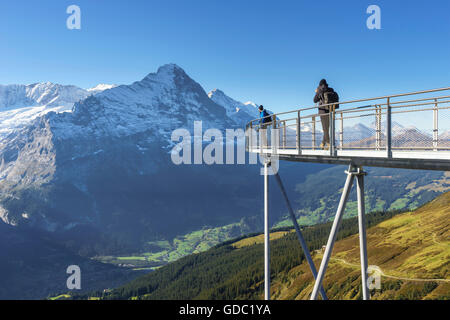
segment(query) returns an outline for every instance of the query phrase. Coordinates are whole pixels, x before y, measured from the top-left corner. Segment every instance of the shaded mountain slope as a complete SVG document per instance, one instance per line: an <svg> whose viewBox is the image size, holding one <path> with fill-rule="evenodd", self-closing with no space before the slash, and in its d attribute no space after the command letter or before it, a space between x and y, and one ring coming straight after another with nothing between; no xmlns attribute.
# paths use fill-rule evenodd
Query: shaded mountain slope
<svg viewBox="0 0 450 320"><path fill-rule="evenodd" d="M127 270L93 261L72 253L59 243L59 239L52 234L24 228L15 228L0 221L0 299L43 299L53 294L67 290L66 281L69 276L66 272L67 267L71 265L78 265L81 270L82 293L117 286L129 281L141 273Z"/></svg>

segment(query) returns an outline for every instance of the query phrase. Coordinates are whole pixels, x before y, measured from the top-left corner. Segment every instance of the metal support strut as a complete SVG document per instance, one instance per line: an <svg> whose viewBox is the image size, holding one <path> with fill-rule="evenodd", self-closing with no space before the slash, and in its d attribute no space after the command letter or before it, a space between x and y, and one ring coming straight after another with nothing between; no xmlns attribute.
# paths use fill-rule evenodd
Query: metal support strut
<svg viewBox="0 0 450 320"><path fill-rule="evenodd" d="M266 159L264 162L264 260L265 282L265 300L270 300L270 243L269 224L268 201L268 168L270 164L270 160Z"/></svg>
<svg viewBox="0 0 450 320"><path fill-rule="evenodd" d="M324 254L310 299L313 300L317 299L318 292L322 285L323 280L331 255L337 235L338 230L345 210L345 208L355 176L357 177L358 215L360 242L361 267L362 277L363 299L366 300L370 298L367 280L367 250L366 239L365 218L364 189L364 177L366 173L362 171L362 167L356 167L351 164L347 172L347 178L334 221L330 233Z"/></svg>
<svg viewBox="0 0 450 320"><path fill-rule="evenodd" d="M361 167L358 173L356 174L357 180L357 189L358 211L359 237L360 239L360 258L361 266L362 286L363 300L370 300L370 292L368 286L368 272L367 243L366 234L365 215L364 182L364 177L367 173L362 171Z"/></svg>
<svg viewBox="0 0 450 320"><path fill-rule="evenodd" d="M282 183L281 179L278 173L275 173L274 175L284 198L292 221L298 237L301 246L306 259L308 263L315 280L317 277L317 273L316 268L312 259L307 245L304 239L297 221L293 210L284 187ZM320 293L323 300L327 300L326 294L322 286L320 286Z"/></svg>
<svg viewBox="0 0 450 320"><path fill-rule="evenodd" d="M265 300L270 300L270 235L269 224L268 201L268 190L269 192L268 183L269 183L268 176L268 171L271 164L270 158L265 158L264 165L264 256L265 288ZM280 188L282 194L285 200L301 246L309 265L315 280L317 277L317 272L309 251L308 247L304 239L297 221L295 215L280 177L278 173L274 171L275 178ZM327 297L323 287L320 287L320 292L323 299L327 301Z"/></svg>

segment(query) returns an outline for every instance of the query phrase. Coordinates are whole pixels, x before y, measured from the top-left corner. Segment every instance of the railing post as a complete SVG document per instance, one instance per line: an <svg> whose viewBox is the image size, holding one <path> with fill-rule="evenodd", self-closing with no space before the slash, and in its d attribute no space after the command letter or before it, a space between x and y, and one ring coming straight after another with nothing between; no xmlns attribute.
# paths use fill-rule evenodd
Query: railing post
<svg viewBox="0 0 450 320"><path fill-rule="evenodd" d="M273 130L277 129L277 124L276 115L273 115L272 118L272 128ZM271 136L271 145L275 144L274 143L274 141L272 141L272 133ZM280 145L279 141L277 141L276 144L276 146L279 146ZM278 137L279 139L279 136Z"/></svg>
<svg viewBox="0 0 450 320"><path fill-rule="evenodd" d="M260 153L261 158L263 155L263 149L265 146L263 142L263 139L265 133L266 135L266 139L265 137L266 142L264 143L268 144L267 129L268 128L264 129L262 125L261 123L259 126L258 142Z"/></svg>
<svg viewBox="0 0 450 320"><path fill-rule="evenodd" d="M296 125L297 131L296 130L297 135L296 142L297 154L300 155L301 155L301 124L300 111L298 111L297 121Z"/></svg>
<svg viewBox="0 0 450 320"><path fill-rule="evenodd" d="M278 142L278 146L280 146L280 149L283 145L283 132L281 132L278 137L277 144ZM283 126L283 121L279 121L279 125L278 123L279 128L282 128Z"/></svg>
<svg viewBox="0 0 450 320"><path fill-rule="evenodd" d="M282 145L282 133L278 135L277 145L280 146L281 149ZM282 123L284 122L280 121L279 120L278 127L278 128L282 128Z"/></svg>
<svg viewBox="0 0 450 320"><path fill-rule="evenodd" d="M344 127L343 124L343 112L341 112L340 127L340 149L343 150L344 143L343 142L344 137L343 132Z"/></svg>
<svg viewBox="0 0 450 320"><path fill-rule="evenodd" d="M271 145L271 153L270 157L276 157L276 156L279 151L278 149L280 148L280 138L279 129L277 128L271 130L271 141L273 141L273 143Z"/></svg>
<svg viewBox="0 0 450 320"><path fill-rule="evenodd" d="M317 117L313 116L312 117L312 150L315 150L316 144L316 122L315 118Z"/></svg>
<svg viewBox="0 0 450 320"><path fill-rule="evenodd" d="M286 135L286 121L283 121L283 149L287 148L286 147L286 138L287 140Z"/></svg>
<svg viewBox="0 0 450 320"><path fill-rule="evenodd" d="M438 122L438 101L439 100L435 99L435 105L433 111L434 120L433 123L433 151L437 151L438 145Z"/></svg>
<svg viewBox="0 0 450 320"><path fill-rule="evenodd" d="M246 129L247 137L246 135L247 141L246 151L249 152L250 152L252 148L251 144L252 140L251 141L252 131L252 124L251 121L248 125L247 123Z"/></svg>
<svg viewBox="0 0 450 320"><path fill-rule="evenodd" d="M337 155L336 149L335 138L335 112L334 108L335 106L333 105L329 113L330 121L329 135L330 137L330 156L332 156L332 157Z"/></svg>
<svg viewBox="0 0 450 320"><path fill-rule="evenodd" d="M381 106L376 106L375 111L376 117L375 121L376 137L376 150L380 150L381 146Z"/></svg>
<svg viewBox="0 0 450 320"><path fill-rule="evenodd" d="M392 158L392 114L390 102L390 97L388 97L387 100L387 110L386 129L386 144L387 158Z"/></svg>

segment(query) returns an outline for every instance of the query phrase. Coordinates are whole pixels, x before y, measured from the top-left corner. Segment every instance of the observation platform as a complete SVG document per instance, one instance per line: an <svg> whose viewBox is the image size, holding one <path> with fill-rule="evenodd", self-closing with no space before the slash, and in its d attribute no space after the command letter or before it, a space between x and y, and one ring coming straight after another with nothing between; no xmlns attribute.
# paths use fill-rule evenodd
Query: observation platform
<svg viewBox="0 0 450 320"><path fill-rule="evenodd" d="M415 169L450 171L450 87L367 99L339 102L339 108L331 104L322 106L330 109L328 114L319 114L316 106L271 115L271 123L265 127L261 127L260 119L253 120L246 125L246 151L253 153L258 153L265 156L276 157L280 160L337 164L351 164L357 167L368 166ZM324 134L321 122L328 117L330 142L325 150L320 147Z"/></svg>
<svg viewBox="0 0 450 320"><path fill-rule="evenodd" d="M284 198L301 246L315 280L314 286L310 299L315 301L320 293L321 299L328 299L322 284L332 252L343 216L352 185L356 182L358 209L358 226L360 242L361 282L362 296L364 300L370 299L365 213L364 176L363 166L369 166L446 171L450 171L450 87L438 89L373 98L339 102L339 106L331 104L320 106L328 108L329 112L324 114L318 114L317 106L271 115L270 122L262 125L260 119L256 119L246 124L246 151L252 153L259 153L264 159L264 263L265 283L264 296L266 300L270 299L270 236L269 213L269 169L274 159L303 162L311 162L349 165L346 180L319 270L315 266L277 169L272 172ZM324 147L322 142L328 140L329 144Z"/></svg>

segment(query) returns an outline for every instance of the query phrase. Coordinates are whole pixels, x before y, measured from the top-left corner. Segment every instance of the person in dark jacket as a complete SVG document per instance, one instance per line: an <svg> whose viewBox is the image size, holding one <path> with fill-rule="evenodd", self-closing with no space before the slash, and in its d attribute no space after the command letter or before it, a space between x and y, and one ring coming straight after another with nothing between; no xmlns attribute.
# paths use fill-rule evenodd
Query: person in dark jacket
<svg viewBox="0 0 450 320"><path fill-rule="evenodd" d="M314 91L316 92L314 99L314 103L319 103L319 111L320 116L322 125L323 133L323 137L322 142L320 146L323 149L328 149L330 144L329 125L329 112L328 108L322 108L320 107L323 103L323 94L326 92L334 92L333 88L329 87L327 81L324 79L320 80L318 88Z"/></svg>
<svg viewBox="0 0 450 320"><path fill-rule="evenodd" d="M263 147L267 147L268 146L267 137L267 130L272 121L272 120L269 113L264 109L263 105L260 105L258 109L259 109L261 121L261 129L263 129L263 131L261 133L261 144Z"/></svg>
<svg viewBox="0 0 450 320"><path fill-rule="evenodd" d="M271 122L271 118L269 113L264 109L263 105L260 105L258 109L259 109L261 121L261 124L267 124Z"/></svg>

